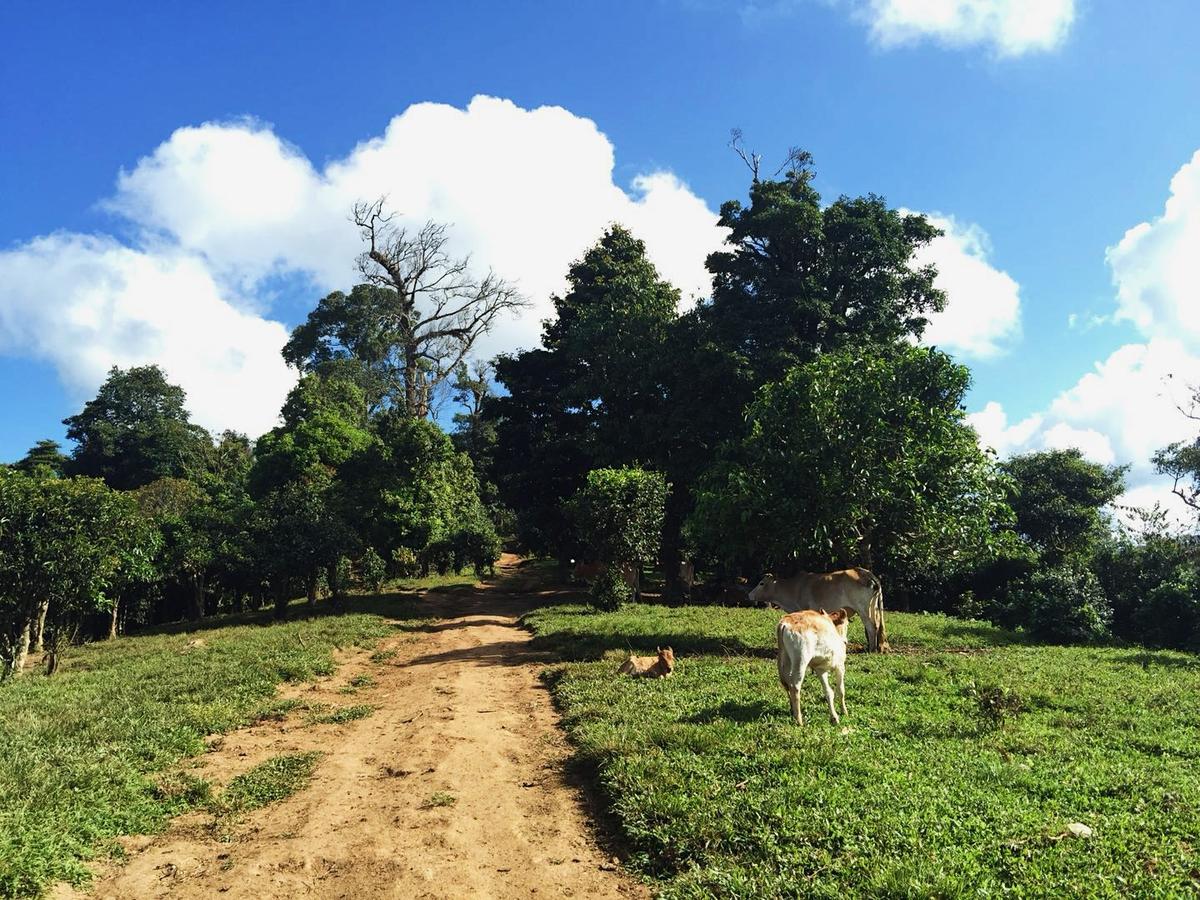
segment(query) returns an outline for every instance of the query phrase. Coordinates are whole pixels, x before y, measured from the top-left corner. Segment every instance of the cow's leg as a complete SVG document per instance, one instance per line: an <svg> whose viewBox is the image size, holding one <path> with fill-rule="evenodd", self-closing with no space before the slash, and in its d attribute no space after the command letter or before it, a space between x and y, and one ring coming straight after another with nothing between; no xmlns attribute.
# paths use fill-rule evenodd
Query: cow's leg
<svg viewBox="0 0 1200 900"><path fill-rule="evenodd" d="M787 686L792 717L794 721L797 725L803 725L803 718L800 700L800 686L797 684L792 684Z"/></svg>
<svg viewBox="0 0 1200 900"><path fill-rule="evenodd" d="M864 613L862 616L864 627L866 634L866 648L868 652L877 652L879 649L878 636L878 630L876 624L868 613Z"/></svg>
<svg viewBox="0 0 1200 900"><path fill-rule="evenodd" d="M845 701L844 676L844 666L839 666L834 671L838 696L840 700L841 712L843 716L847 715L847 711Z"/></svg>
<svg viewBox="0 0 1200 900"><path fill-rule="evenodd" d="M827 670L822 672L819 676L824 690L831 718L832 723L836 725L839 721L838 713L836 711L834 703L834 694L829 679L829 673Z"/></svg>

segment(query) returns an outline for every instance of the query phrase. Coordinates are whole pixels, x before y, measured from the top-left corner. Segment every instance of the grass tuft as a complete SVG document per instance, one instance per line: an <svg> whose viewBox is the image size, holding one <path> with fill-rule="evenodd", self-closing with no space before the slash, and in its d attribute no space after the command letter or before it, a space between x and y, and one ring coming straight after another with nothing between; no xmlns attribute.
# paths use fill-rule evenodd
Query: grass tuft
<svg viewBox="0 0 1200 900"><path fill-rule="evenodd" d="M375 710L374 706L364 704L342 707L331 708L325 707L315 708L306 721L310 724L341 724L367 717L373 714Z"/></svg>
<svg viewBox="0 0 1200 900"><path fill-rule="evenodd" d="M305 786L322 754L314 751L272 757L233 779L218 799L211 804L212 811L219 816L232 816L251 811L287 798Z"/></svg>

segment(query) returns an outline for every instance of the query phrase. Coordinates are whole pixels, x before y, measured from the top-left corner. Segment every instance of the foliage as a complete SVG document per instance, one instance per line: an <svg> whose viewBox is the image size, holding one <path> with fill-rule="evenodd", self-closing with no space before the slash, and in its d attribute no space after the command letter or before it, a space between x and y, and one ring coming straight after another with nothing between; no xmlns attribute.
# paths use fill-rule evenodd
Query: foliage
<svg viewBox="0 0 1200 900"><path fill-rule="evenodd" d="M162 477L183 477L201 467L204 456L211 444L208 433L189 421L183 389L168 383L162 370L155 365L122 370L113 366L94 399L87 402L81 412L64 420L68 438L76 443L68 468L68 474L102 478L110 487L122 490L133 489Z"/></svg>
<svg viewBox="0 0 1200 900"><path fill-rule="evenodd" d="M610 570L621 565L643 566L651 562L657 554L668 487L662 475L637 468L627 467L619 469L596 469L588 473L585 486L572 501L572 515L577 527L581 545L587 547L593 558L610 564Z"/></svg>
<svg viewBox="0 0 1200 900"><path fill-rule="evenodd" d="M1160 582L1150 589L1134 615L1137 639L1151 645L1196 651L1200 651L1200 575L1193 566L1180 572L1174 578Z"/></svg>
<svg viewBox="0 0 1200 900"><path fill-rule="evenodd" d="M63 477L70 459L60 452L60 444L56 441L45 439L37 442L26 454L22 459L13 464L13 468L24 474L32 476L37 475L41 477Z"/></svg>
<svg viewBox="0 0 1200 900"><path fill-rule="evenodd" d="M902 345L884 351L847 349L824 354L814 362L792 369L781 382L763 387L748 410L749 435L727 447L701 483L690 530L699 543L759 568L796 566L817 571L855 562L883 572L893 583L959 553L983 553L1011 515L1003 499L1003 478L990 459L979 450L974 431L965 423L962 403L969 380L967 370L936 350Z"/></svg>
<svg viewBox="0 0 1200 900"><path fill-rule="evenodd" d="M1125 490L1124 474L1128 467L1108 466L1086 461L1078 448L1031 453L1007 459L1001 467L1011 477L1008 501L1016 516L1015 528L1038 552L1046 565L1058 565L1069 559L1088 561L1108 532L1107 522L1101 510L1115 501Z"/></svg>
<svg viewBox="0 0 1200 900"><path fill-rule="evenodd" d="M67 635L87 613L108 609L112 603L111 588L120 583L124 570L141 565L152 552L152 536L142 528L132 497L109 489L101 480L85 478L49 479L26 476L14 471L0 471L0 676L10 674L22 658L40 605L47 610L46 627L53 643Z"/></svg>
<svg viewBox="0 0 1200 900"><path fill-rule="evenodd" d="M359 579L361 583L377 593L381 589L386 576L386 562L373 547L368 547L359 561Z"/></svg>
<svg viewBox="0 0 1200 900"><path fill-rule="evenodd" d="M1003 616L1004 625L1024 627L1033 637L1056 642L1088 642L1102 639L1108 635L1111 613L1107 599L1096 577L1086 568L1070 565L1037 570L1027 577L1007 586Z"/></svg>
<svg viewBox="0 0 1200 900"><path fill-rule="evenodd" d="M1200 671L1189 656L1099 647L1029 647L997 628L941 616L888 614L893 654L850 656L847 666L847 729L833 729L819 716L801 729L792 724L773 661L776 614L765 610L627 605L620 612L600 614L583 607L553 607L526 616L539 647L585 661L559 667L548 677L584 771L590 771L638 870L652 879L664 897L948 897L985 895L1114 897L1187 895L1195 891L1192 836L1200 827L1200 776L1194 763L1194 712L1178 699L1200 690ZM614 678L615 668L628 648L647 653L665 642L675 647L679 663L672 678L654 682ZM1090 842L1062 836L1076 820L1095 829ZM820 687L805 684L806 709L821 708ZM861 625L855 622L850 639L862 641Z"/></svg>

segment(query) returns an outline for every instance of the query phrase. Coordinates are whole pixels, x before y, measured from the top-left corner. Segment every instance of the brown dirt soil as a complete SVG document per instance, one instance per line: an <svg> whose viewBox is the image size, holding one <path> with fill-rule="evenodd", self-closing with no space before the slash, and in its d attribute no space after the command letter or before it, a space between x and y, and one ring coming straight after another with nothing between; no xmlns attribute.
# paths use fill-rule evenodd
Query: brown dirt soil
<svg viewBox="0 0 1200 900"><path fill-rule="evenodd" d="M179 817L163 835L126 839L127 861L103 867L85 894L59 884L55 898L285 898L648 897L648 890L620 871L613 856L599 847L583 795L565 773L569 753L548 694L537 675L544 662L529 650L530 635L517 626L517 617L538 599L522 592L515 557L505 557L495 585L424 596L436 625L396 622L398 633L379 647L396 653L383 661L362 650L345 656L333 677L280 692L309 704L374 705L372 716L340 725L307 724L305 710L212 739L210 750L187 770L218 785L274 755L315 750L325 753L307 787L291 797L230 822L217 822L209 812ZM351 691L351 679L367 674L374 684Z"/></svg>

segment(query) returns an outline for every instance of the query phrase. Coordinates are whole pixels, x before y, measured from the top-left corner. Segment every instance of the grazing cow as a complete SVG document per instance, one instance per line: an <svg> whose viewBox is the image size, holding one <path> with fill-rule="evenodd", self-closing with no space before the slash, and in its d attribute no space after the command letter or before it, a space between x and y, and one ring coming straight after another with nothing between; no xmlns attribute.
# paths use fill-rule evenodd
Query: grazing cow
<svg viewBox="0 0 1200 900"><path fill-rule="evenodd" d="M839 724L839 717L834 705L834 693L829 681L829 673L833 672L840 701L842 715L846 715L844 684L846 649L845 631L846 611L840 609L831 614L809 610L791 613L783 617L777 627L778 669L781 684L788 693L792 715L797 725L803 725L800 692L806 672L810 669L819 676L823 686L833 724Z"/></svg>
<svg viewBox="0 0 1200 900"><path fill-rule="evenodd" d="M871 572L863 568L854 568L822 574L803 573L787 578L777 578L770 574L765 575L750 593L749 598L752 604L774 605L786 612L809 610L832 612L839 609L845 609L861 616L865 626L868 651L882 651L888 649L884 619L881 582Z"/></svg>
<svg viewBox="0 0 1200 900"><path fill-rule="evenodd" d="M674 656L672 647L656 648L656 656L637 656L630 654L628 658L617 671L621 674L628 674L634 677L660 678L671 676L674 665Z"/></svg>

